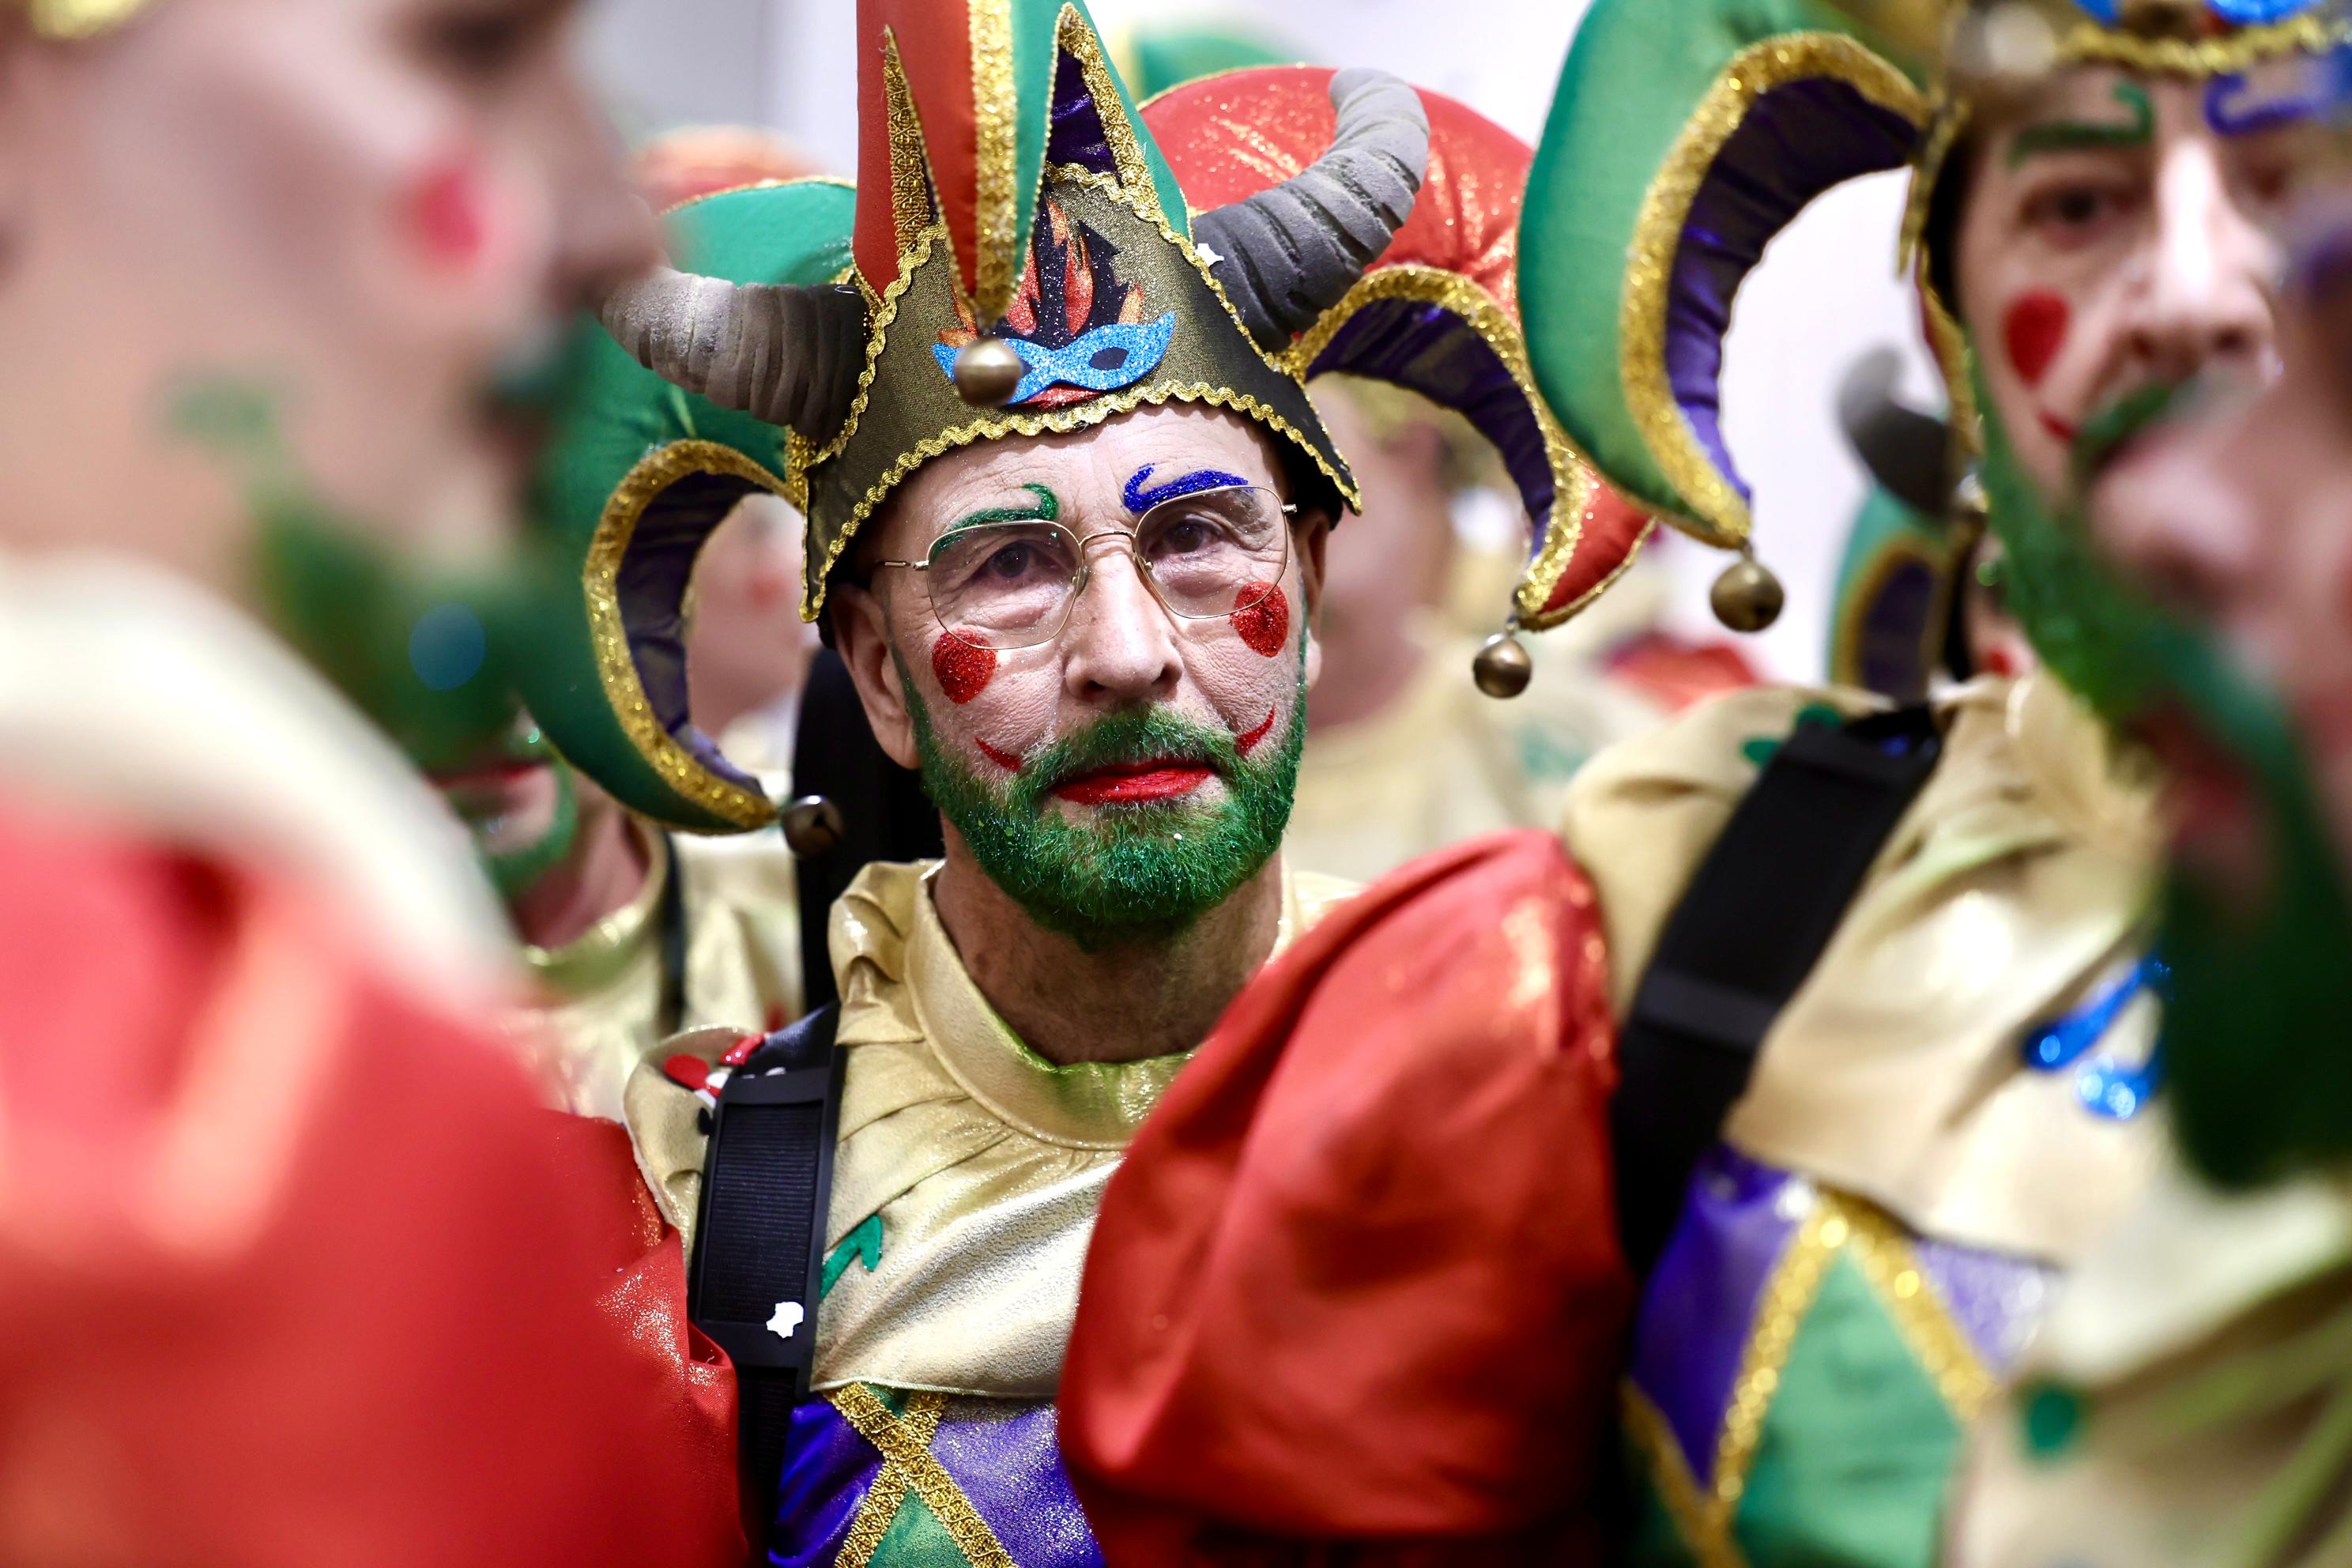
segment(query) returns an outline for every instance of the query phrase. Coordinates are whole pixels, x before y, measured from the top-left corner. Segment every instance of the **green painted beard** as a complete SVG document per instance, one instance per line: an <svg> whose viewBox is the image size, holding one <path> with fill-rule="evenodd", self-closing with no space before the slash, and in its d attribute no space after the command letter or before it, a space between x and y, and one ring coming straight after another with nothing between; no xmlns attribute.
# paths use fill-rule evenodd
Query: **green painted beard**
<svg viewBox="0 0 2352 1568"><path fill-rule="evenodd" d="M1983 471L1994 527L2008 546L2010 601L2044 661L2112 724L2126 726L2162 710L2179 713L2235 764L2251 788L2264 826L2270 879L2266 898L2253 910L2236 908L2189 865L2175 863L2163 888L2157 949L2172 973L2162 1034L2176 1138L2191 1164L2219 1184L2247 1187L2352 1157L2352 1070L2343 1046L2344 1019L2352 1014L2352 896L2296 723L2276 694L2242 670L2207 630L2146 602L2106 566L2079 516L2053 514L2025 479L1979 385L1988 443ZM2075 460L2084 474L2101 453L2163 409L2165 393L2137 395L2086 425Z"/></svg>
<svg viewBox="0 0 2352 1568"><path fill-rule="evenodd" d="M1305 736L1303 680L1290 720L1273 748L1256 761L1242 758L1232 735L1161 709L1115 714L1030 756L1006 784L988 781L939 741L925 707L902 674L914 720L922 780L931 799L966 843L983 873L1043 926L1071 938L1086 952L1169 941L1231 896L1276 854L1289 819ZM1107 807L1081 825L1052 810L1053 783L1103 765L1146 757L1196 758L1213 768L1227 788L1227 798L1213 806L1181 801Z"/></svg>

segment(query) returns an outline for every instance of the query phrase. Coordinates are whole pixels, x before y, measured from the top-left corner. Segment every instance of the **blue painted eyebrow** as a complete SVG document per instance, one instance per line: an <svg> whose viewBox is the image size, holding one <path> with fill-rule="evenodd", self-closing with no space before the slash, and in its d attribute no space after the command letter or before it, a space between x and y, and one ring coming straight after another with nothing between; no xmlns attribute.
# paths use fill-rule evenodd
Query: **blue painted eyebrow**
<svg viewBox="0 0 2352 1568"><path fill-rule="evenodd" d="M2222 73L2209 80L2202 103L2208 123L2216 133L2228 138L2253 135L2322 117L2334 106L2333 97L2323 86L2265 100L2253 100L2252 89L2243 73Z"/></svg>
<svg viewBox="0 0 2352 1568"><path fill-rule="evenodd" d="M1129 512L1138 515L1164 501L1210 489L1249 486L1250 480L1214 468L1197 471L1153 488L1148 484L1158 465L1146 465L1125 483L1123 501Z"/></svg>

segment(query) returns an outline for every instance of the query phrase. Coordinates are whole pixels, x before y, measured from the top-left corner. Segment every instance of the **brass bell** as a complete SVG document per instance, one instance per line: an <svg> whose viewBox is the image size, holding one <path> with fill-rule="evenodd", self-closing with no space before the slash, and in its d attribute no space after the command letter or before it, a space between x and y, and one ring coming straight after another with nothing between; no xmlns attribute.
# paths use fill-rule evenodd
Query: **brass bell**
<svg viewBox="0 0 2352 1568"><path fill-rule="evenodd" d="M1778 619L1785 605L1785 591L1774 574L1752 558L1744 556L1721 574L1711 588L1710 604L1720 624L1738 633L1755 633L1769 627Z"/></svg>
<svg viewBox="0 0 2352 1568"><path fill-rule="evenodd" d="M1507 629L1486 639L1473 660L1474 680L1479 689L1492 699L1506 700L1517 697L1526 689L1532 678L1532 658L1513 631Z"/></svg>
<svg viewBox="0 0 2352 1568"><path fill-rule="evenodd" d="M786 805L782 815L782 831L788 846L798 858L811 858L824 855L838 846L845 831L845 823L839 806L821 795L797 797Z"/></svg>
<svg viewBox="0 0 2352 1568"><path fill-rule="evenodd" d="M960 350L954 359L953 380L959 395L969 405L980 407L1000 407L1009 402L1027 371L1025 363L1009 344L999 339L984 338Z"/></svg>

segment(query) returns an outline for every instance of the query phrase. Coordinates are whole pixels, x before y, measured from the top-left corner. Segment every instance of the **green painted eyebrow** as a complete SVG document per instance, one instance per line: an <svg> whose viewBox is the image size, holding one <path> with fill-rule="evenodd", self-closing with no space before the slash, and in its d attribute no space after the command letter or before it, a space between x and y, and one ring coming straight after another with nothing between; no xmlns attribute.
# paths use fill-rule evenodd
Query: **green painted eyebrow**
<svg viewBox="0 0 2352 1568"><path fill-rule="evenodd" d="M1058 521L1060 504L1057 496L1049 487L1035 482L1021 486L1035 499L1034 506L993 508L974 512L952 522L940 537L969 528L1003 522L1041 521Z"/></svg>
<svg viewBox="0 0 2352 1568"><path fill-rule="evenodd" d="M2042 153L2102 148L2140 147L2151 144L2155 137L2155 107L2144 87L2127 80L2116 83L2113 99L2132 112L2132 122L2126 125L2106 124L2072 121L2054 121L2030 126L2018 132L2009 144L2007 164L2013 170L2028 158Z"/></svg>

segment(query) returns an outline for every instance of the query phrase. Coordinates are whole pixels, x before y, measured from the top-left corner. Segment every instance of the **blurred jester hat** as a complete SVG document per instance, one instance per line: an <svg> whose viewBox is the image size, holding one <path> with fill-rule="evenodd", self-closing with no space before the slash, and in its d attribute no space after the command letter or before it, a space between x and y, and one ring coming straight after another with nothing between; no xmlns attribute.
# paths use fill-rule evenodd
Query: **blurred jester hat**
<svg viewBox="0 0 2352 1568"><path fill-rule="evenodd" d="M2347 35L2329 0L1594 0L1572 43L1539 148L1523 219L1520 265L1527 279L1584 279L1586 287L1528 288L1527 326L1536 377L1567 430L1616 489L1705 542L1748 552L1751 493L1726 444L1721 425L1723 344L1737 292L1769 242L1819 195L1852 177L1910 167L1912 197L1896 253L1911 268L1962 444L1980 447L1969 343L1936 289L1921 238L1938 176L1974 106L2033 72L2100 62L2147 74L2221 79L2274 57L2329 51Z"/></svg>
<svg viewBox="0 0 2352 1568"><path fill-rule="evenodd" d="M1353 479L1304 391L1309 377L1334 371L1393 382L1465 414L1503 453L1534 525L1513 618L1540 627L1571 615L1621 571L1650 524L1595 484L1535 389L1517 313L1517 232L1530 149L1472 111L1377 73L1297 67L1242 70L1181 88L1138 110L1076 0L859 0L861 183L797 182L713 195L672 214L673 262L615 293L602 312L614 340L594 370L591 417L565 437L562 545L577 563L578 598L547 606L534 633L529 705L565 753L635 809L688 830L742 832L772 822L775 805L690 722L682 610L700 546L744 492L783 494L808 515L804 615L814 621L861 524L924 461L976 442L1082 429L1149 404L1214 405L1263 426L1283 454L1302 500L1334 512L1356 502Z"/></svg>

